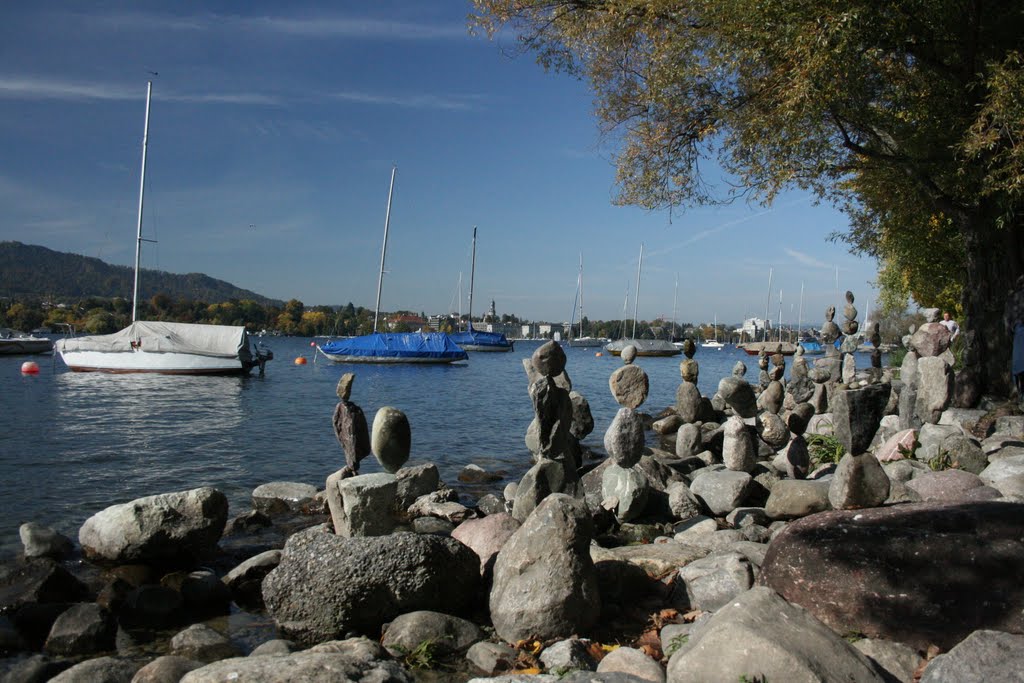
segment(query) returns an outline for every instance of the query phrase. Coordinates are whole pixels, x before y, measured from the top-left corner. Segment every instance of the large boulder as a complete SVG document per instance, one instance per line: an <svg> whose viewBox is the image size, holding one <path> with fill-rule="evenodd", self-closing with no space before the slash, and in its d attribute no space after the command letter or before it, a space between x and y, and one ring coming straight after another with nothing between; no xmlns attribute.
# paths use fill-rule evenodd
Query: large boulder
<svg viewBox="0 0 1024 683"><path fill-rule="evenodd" d="M876 672L867 658L826 626L800 607L790 604L768 588L758 587L742 594L716 612L707 622L691 633L688 641L671 656L667 669L667 678L674 683L733 683L743 680L796 683L818 683L822 681L847 681L861 683L881 683L884 679Z"/></svg>
<svg viewBox="0 0 1024 683"><path fill-rule="evenodd" d="M351 630L377 636L383 624L406 612L425 609L460 614L475 602L480 584L479 558L471 549L448 537L400 532L388 536L346 538L332 534L324 525L294 533L287 541L279 564L264 580L262 590L267 609L282 631L301 642L318 642L335 638Z"/></svg>
<svg viewBox="0 0 1024 683"><path fill-rule="evenodd" d="M462 523L452 531L451 536L473 550L479 556L482 574L487 574L492 567L498 553L520 525L510 514L502 512L477 519L469 519Z"/></svg>
<svg viewBox="0 0 1024 683"><path fill-rule="evenodd" d="M980 630L973 633L947 653L938 656L931 660L920 677L920 683L944 683L954 681L958 683L992 683L996 681L1024 681L1024 673L1021 669L1021 663L1024 659L1024 636L989 630Z"/></svg>
<svg viewBox="0 0 1024 683"><path fill-rule="evenodd" d="M135 563L157 563L195 559L216 547L227 521L228 501L224 494L210 486L187 491L155 495L108 507L88 518L79 531L79 542L86 557L96 560L122 564Z"/></svg>
<svg viewBox="0 0 1024 683"><path fill-rule="evenodd" d="M788 600L802 606L841 633L852 632L904 642L921 650L933 644L947 650L979 627L1024 633L1024 587L1019 580L1019 568L1024 565L1024 504L983 502L954 504L914 503L865 510L824 512L790 523L771 543L761 571L761 580Z"/></svg>
<svg viewBox="0 0 1024 683"><path fill-rule="evenodd" d="M847 453L859 455L867 451L877 430L890 396L891 384L873 384L860 388L837 391L833 394L832 407L835 438L844 446Z"/></svg>
<svg viewBox="0 0 1024 683"><path fill-rule="evenodd" d="M490 595L490 612L496 634L510 643L533 636L542 639L560 638L585 631L597 620L600 610L596 571L589 552L593 529L590 514L583 503L563 494L552 494L543 500L502 548L495 563L493 585Z"/></svg>

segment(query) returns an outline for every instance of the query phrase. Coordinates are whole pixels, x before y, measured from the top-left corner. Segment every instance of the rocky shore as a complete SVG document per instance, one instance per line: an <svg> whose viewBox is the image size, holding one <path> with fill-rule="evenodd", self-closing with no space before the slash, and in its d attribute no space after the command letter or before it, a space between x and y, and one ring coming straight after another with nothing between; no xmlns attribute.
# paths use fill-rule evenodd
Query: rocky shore
<svg viewBox="0 0 1024 683"><path fill-rule="evenodd" d="M86 520L74 541L31 521L20 528L24 555L0 568L0 648L4 681L204 682L223 681L746 681L1020 681L1024 638L1024 415L984 399L976 408L959 408L947 329L930 321L905 341L910 349L900 369L855 368L852 353L834 350L811 365L797 354L786 382L784 356L761 354L757 383L748 383L741 363L710 398L699 394L693 345L686 349L676 403L654 415L642 411L651 380L626 349L608 387L621 408L604 432L604 454L593 454L580 442L596 428L586 398L573 390L563 350L550 342L523 363L535 417L524 438L534 460L522 479L473 501L460 500L431 462L411 462L414 427L398 407L379 408L371 424L352 398L355 376L342 377L333 423L346 463L322 484L271 482L253 490L253 509L230 518L226 497L214 488L183 490L112 505ZM459 479L484 485L498 477L471 465ZM849 293L843 331L856 330L856 311ZM359 474L360 462L372 454L384 472Z"/></svg>

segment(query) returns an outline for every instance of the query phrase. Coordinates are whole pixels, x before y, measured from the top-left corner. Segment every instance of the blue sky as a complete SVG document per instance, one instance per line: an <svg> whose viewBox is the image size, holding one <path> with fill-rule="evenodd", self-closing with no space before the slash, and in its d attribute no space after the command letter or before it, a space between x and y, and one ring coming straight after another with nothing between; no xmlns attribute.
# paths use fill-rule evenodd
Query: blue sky
<svg viewBox="0 0 1024 683"><path fill-rule="evenodd" d="M201 272L274 298L324 304L374 305L390 169L398 166L381 308L436 312L455 311L460 270L468 297L472 227L479 226L474 314L496 300L498 310L532 320L567 320L571 314L581 251L584 259L584 307L589 318L621 318L628 289L627 317L632 317L639 246L645 244L638 317L672 316L678 276L677 320L734 322L766 312L769 270L773 269L770 317L787 322L796 322L804 285L804 323L820 323L827 305L842 306L835 289L854 291L861 314L873 299L876 264L826 240L830 232L847 229L845 216L801 193L784 194L769 208L744 203L684 212L648 212L614 205L613 151L599 138L586 83L544 71L507 36L493 41L467 33L467 2L408 0L367 3L3 3L0 18L0 240L15 240L131 266L134 257L140 159L147 79L153 79L144 233L143 266L179 273Z"/></svg>

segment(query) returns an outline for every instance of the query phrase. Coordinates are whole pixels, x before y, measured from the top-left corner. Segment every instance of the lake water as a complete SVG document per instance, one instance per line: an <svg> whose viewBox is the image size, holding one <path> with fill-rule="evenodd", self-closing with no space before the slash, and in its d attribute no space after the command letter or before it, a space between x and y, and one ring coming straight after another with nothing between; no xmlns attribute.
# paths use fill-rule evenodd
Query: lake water
<svg viewBox="0 0 1024 683"><path fill-rule="evenodd" d="M251 509L251 491L260 484L278 480L304 482L323 488L326 477L344 465L344 455L333 433L332 414L338 400L334 389L343 372L356 372L351 400L362 407L370 423L377 409L388 404L406 412L412 427L412 462L436 462L446 483L474 499L483 492L460 486L456 475L470 462L505 476L489 490L499 490L509 481L517 481L531 464L523 437L533 416L522 360L532 354L540 342L517 342L512 353L471 353L468 363L445 366L384 366L335 364L313 356L309 338L270 338L266 345L276 353L264 377L200 377L69 373L57 356L0 356L0 405L4 421L0 436L0 497L6 510L0 521L0 556L9 557L21 549L17 528L27 520L49 525L74 539L84 519L105 507L144 496L210 485L222 490L229 498L232 516ZM622 362L609 354L596 356L597 349L567 348L567 370L575 388L589 400L596 429L583 443L598 450L617 408L608 388L608 377ZM680 380L679 357L637 359L650 377L650 396L641 409L653 414L672 404ZM710 396L738 359L748 364L747 380L757 381L756 359L732 347L719 351L698 349L700 393ZM39 375L22 375L19 368L26 359L38 362ZM362 473L381 471L371 456L361 464ZM293 363L300 355L309 361L305 366ZM869 363L858 354L859 368Z"/></svg>

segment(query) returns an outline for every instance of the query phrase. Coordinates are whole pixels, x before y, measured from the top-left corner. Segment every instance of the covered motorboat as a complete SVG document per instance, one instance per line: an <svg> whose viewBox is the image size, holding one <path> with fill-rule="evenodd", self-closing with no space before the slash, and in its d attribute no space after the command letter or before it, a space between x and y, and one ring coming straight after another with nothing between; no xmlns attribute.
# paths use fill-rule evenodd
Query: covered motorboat
<svg viewBox="0 0 1024 683"><path fill-rule="evenodd" d="M665 340L630 339L622 339L609 343L604 349L616 356L621 355L622 350L629 346L634 346L638 356L653 357L667 357L681 354L682 350L669 341Z"/></svg>
<svg viewBox="0 0 1024 683"><path fill-rule="evenodd" d="M503 352L512 351L514 342L509 341L504 334L474 330L470 324L469 330L453 333L449 335L452 340L465 351L484 352L490 351Z"/></svg>
<svg viewBox="0 0 1024 683"><path fill-rule="evenodd" d="M271 351L257 347L252 349L245 327L150 321L138 321L114 334L65 338L57 341L54 347L70 370L78 372L135 373L210 375L245 374L258 366L262 372L265 363L274 357Z"/></svg>
<svg viewBox="0 0 1024 683"><path fill-rule="evenodd" d="M342 363L371 363L384 364L405 363L440 364L466 360L467 356L466 351L456 344L449 335L442 333L376 333L329 342L317 347L320 353L332 361Z"/></svg>
<svg viewBox="0 0 1024 683"><path fill-rule="evenodd" d="M51 351L54 343L49 339L28 334L6 328L0 328L0 355L39 354Z"/></svg>

